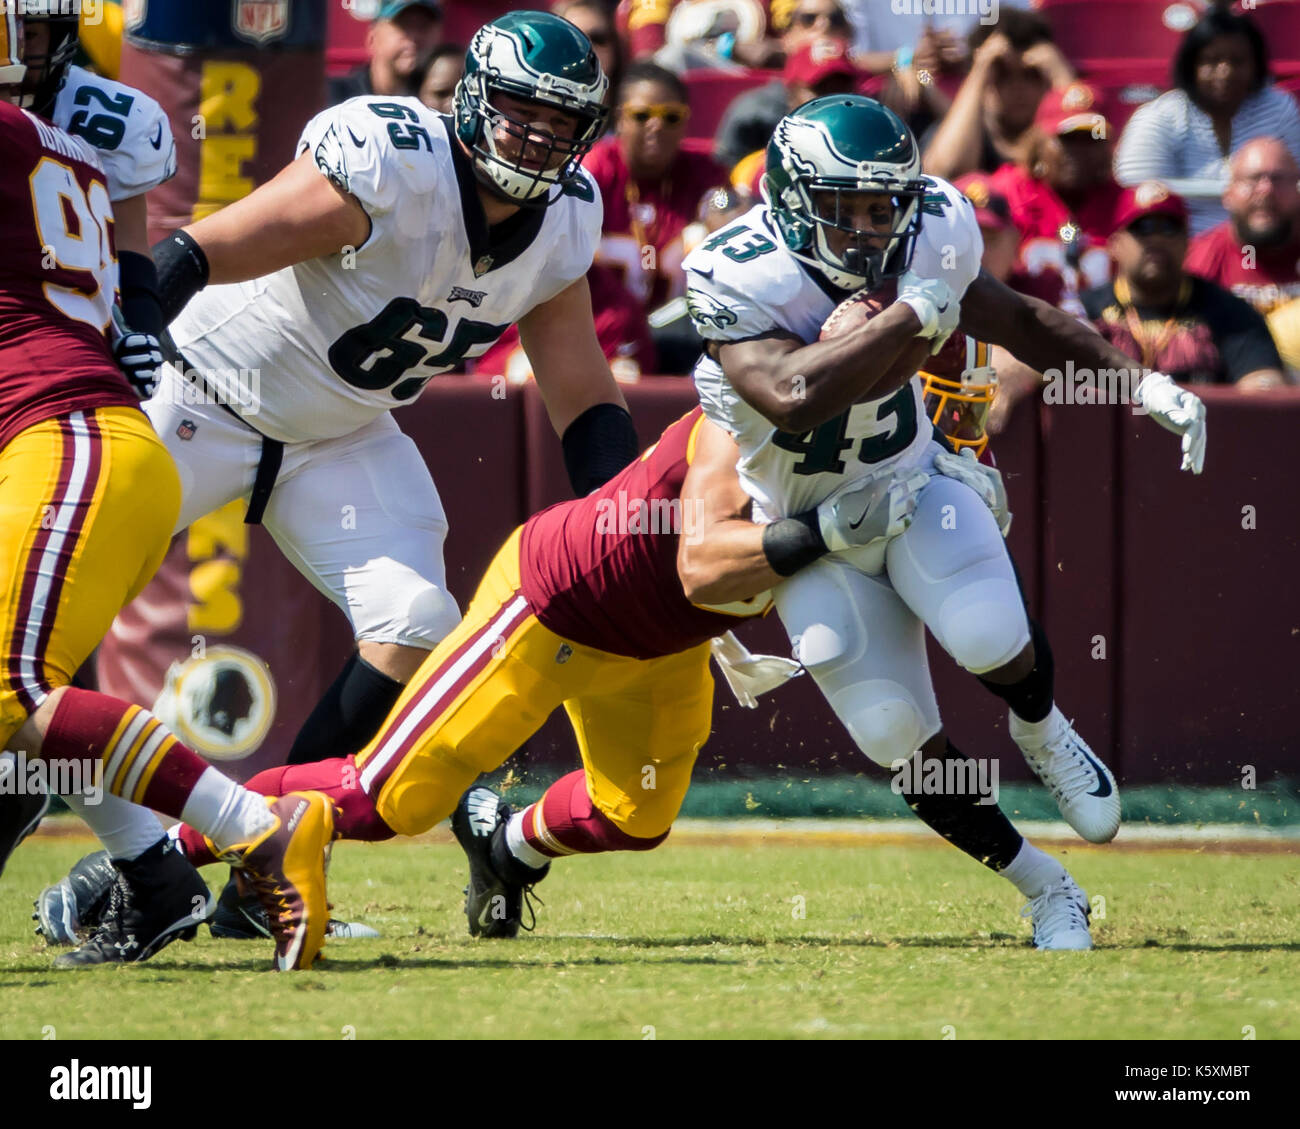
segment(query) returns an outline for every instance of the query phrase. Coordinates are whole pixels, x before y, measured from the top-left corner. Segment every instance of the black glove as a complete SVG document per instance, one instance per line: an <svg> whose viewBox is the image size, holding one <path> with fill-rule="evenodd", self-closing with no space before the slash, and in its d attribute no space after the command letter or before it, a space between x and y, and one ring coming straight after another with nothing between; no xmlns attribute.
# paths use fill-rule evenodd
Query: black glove
<svg viewBox="0 0 1300 1129"><path fill-rule="evenodd" d="M149 399L153 394L158 383L160 366L164 360L158 338L152 334L136 332L128 328L118 340L114 348L114 359L138 396L143 400Z"/></svg>

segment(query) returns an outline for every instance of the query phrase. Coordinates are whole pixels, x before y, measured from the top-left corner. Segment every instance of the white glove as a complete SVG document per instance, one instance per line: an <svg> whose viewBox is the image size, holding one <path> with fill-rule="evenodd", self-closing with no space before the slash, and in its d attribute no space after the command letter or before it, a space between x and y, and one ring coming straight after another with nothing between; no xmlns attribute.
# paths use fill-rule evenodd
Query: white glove
<svg viewBox="0 0 1300 1129"><path fill-rule="evenodd" d="M746 708L756 708L758 697L804 672L799 662L776 656L751 654L731 631L711 641L712 655L739 704Z"/></svg>
<svg viewBox="0 0 1300 1129"><path fill-rule="evenodd" d="M935 456L934 465L939 473L963 482L978 494L991 511L1004 538L1008 535L1012 520L1002 476L997 468L980 463L971 448L964 448L959 455L945 451Z"/></svg>
<svg viewBox="0 0 1300 1129"><path fill-rule="evenodd" d="M908 528L913 518L919 493L929 481L929 473L918 469L899 471L890 468L869 478L848 484L823 501L817 508L819 529L829 550L833 552L866 546L898 536Z"/></svg>
<svg viewBox="0 0 1300 1129"><path fill-rule="evenodd" d="M960 301L947 283L940 279L925 279L909 270L903 273L898 280L897 300L911 307L921 324L921 329L917 336L933 340L932 354L937 353L957 326L960 319Z"/></svg>
<svg viewBox="0 0 1300 1129"><path fill-rule="evenodd" d="M1153 372L1145 376L1135 389L1134 398L1160 426L1182 437L1182 460L1180 469L1200 474L1203 468L1206 442L1206 410L1203 401L1193 393L1178 388L1168 375L1158 372Z"/></svg>

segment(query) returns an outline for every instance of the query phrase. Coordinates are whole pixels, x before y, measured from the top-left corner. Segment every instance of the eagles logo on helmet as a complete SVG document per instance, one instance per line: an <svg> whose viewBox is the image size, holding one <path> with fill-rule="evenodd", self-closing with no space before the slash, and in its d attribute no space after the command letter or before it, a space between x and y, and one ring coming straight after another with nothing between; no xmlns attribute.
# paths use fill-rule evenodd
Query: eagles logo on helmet
<svg viewBox="0 0 1300 1129"><path fill-rule="evenodd" d="M258 656L242 648L222 645L208 648L204 656L171 663L163 689L153 707L153 713L189 746L210 760L235 760L248 756L262 744L275 718L276 692L269 670Z"/></svg>
<svg viewBox="0 0 1300 1129"><path fill-rule="evenodd" d="M544 11L514 11L478 29L466 55L465 72L454 93L453 112L457 136L471 152L477 177L504 198L519 205L545 206L554 200L547 194L553 186L567 187L578 184L580 161L602 133L608 109L602 104L609 85L587 37L571 23ZM558 109L575 117L578 123L572 138L559 137L539 131L527 121L511 116L492 102L500 94ZM518 154L512 159L503 151L511 138L517 142ZM532 169L525 167L525 154L541 152Z"/></svg>

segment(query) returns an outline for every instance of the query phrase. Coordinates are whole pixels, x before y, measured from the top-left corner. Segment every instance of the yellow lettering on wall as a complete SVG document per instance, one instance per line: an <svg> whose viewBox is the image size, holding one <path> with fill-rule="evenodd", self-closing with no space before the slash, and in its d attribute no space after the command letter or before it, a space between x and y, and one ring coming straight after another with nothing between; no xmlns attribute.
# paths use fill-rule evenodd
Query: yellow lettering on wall
<svg viewBox="0 0 1300 1129"><path fill-rule="evenodd" d="M194 563L189 573L189 585L192 601L186 614L189 630L216 634L227 634L237 629L242 621L242 601L239 589L243 560L248 556L248 528L243 522L246 503L239 499L195 521L187 531L187 556ZM230 556L217 557L222 551Z"/></svg>
<svg viewBox="0 0 1300 1129"><path fill-rule="evenodd" d="M259 120L254 104L261 91L262 82L258 69L248 64L225 61L204 62L201 73L199 115L205 127L200 147L198 194L193 210L193 219L200 219L245 196L255 188L253 178L244 174L245 163L257 154L256 130Z"/></svg>
<svg viewBox="0 0 1300 1129"><path fill-rule="evenodd" d="M261 78L256 68L247 64L217 61L204 63L200 81L200 113L205 119L209 133L230 131L248 132L254 129L259 119L252 105L261 90Z"/></svg>

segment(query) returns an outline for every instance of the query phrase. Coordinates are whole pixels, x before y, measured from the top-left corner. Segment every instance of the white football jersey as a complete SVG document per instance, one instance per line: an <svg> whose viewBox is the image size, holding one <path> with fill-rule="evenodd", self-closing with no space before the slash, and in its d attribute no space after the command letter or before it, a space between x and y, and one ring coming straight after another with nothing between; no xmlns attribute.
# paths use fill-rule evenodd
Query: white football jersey
<svg viewBox="0 0 1300 1129"><path fill-rule="evenodd" d="M413 401L429 379L483 353L515 322L586 274L598 245L603 213L598 189L588 174L545 209L524 209L501 225L490 243L470 161L450 135L451 121L412 98L360 97L324 111L307 123L296 152L312 154L318 169L358 200L371 219L371 233L361 247L304 262L248 282L211 286L196 295L170 329L188 365L205 373L238 370L259 374L256 380L242 378L238 387L259 389L255 404L232 404L261 433L287 442L334 438L352 432L390 409Z"/></svg>
<svg viewBox="0 0 1300 1129"><path fill-rule="evenodd" d="M177 169L175 146L169 122L160 105L151 97L134 88L100 76L74 65L70 66L55 101L52 121L66 132L84 139L98 151L107 177L110 200L114 202L143 194L171 178Z"/></svg>
<svg viewBox="0 0 1300 1129"><path fill-rule="evenodd" d="M846 413L799 437L781 432L736 393L716 361L705 353L692 374L706 415L735 438L742 452L738 469L744 490L754 499L757 519L770 520L810 509L844 484L889 462L920 462L933 435L925 415L921 381L917 377L889 396L853 405ZM688 307L696 330L709 341L736 342L780 330L811 343L816 341L828 316L844 296L788 253L765 205L759 205L712 236L685 259ZM929 176L932 189L922 202L923 218L910 268L922 277L941 278L961 296L979 272L983 241L970 202L948 182Z"/></svg>

